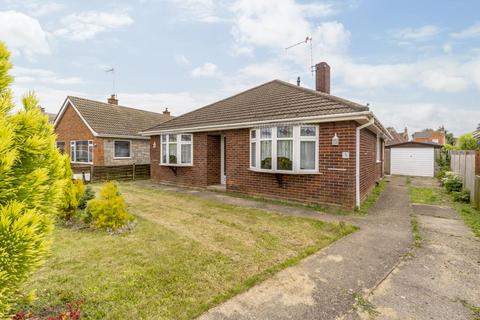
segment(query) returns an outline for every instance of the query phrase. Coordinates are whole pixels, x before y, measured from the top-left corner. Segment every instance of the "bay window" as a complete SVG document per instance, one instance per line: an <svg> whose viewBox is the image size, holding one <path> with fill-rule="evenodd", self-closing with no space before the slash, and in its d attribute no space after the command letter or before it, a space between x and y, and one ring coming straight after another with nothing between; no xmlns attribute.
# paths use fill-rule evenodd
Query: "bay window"
<svg viewBox="0 0 480 320"><path fill-rule="evenodd" d="M93 161L93 141L91 140L81 140L77 141L71 141L70 144L70 157L72 162L81 163L92 163Z"/></svg>
<svg viewBox="0 0 480 320"><path fill-rule="evenodd" d="M192 134L162 134L161 137L161 165L188 166L192 165Z"/></svg>
<svg viewBox="0 0 480 320"><path fill-rule="evenodd" d="M318 173L318 126L312 125L283 125L281 126L269 127L254 129L250 130L250 168L254 170L270 172L289 173Z"/></svg>

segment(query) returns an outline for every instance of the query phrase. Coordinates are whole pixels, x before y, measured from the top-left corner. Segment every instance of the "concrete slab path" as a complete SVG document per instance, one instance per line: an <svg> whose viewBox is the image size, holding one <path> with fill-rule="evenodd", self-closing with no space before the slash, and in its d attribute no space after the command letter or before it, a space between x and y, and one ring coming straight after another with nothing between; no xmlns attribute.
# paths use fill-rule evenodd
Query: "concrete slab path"
<svg viewBox="0 0 480 320"><path fill-rule="evenodd" d="M479 319L479 314L474 315L472 307L480 307L480 241L465 225L454 209L447 206L439 206L412 204L413 210L417 217L420 228L420 233L423 239L421 247L414 250L411 257L404 260L398 266L367 298L379 313L376 319L437 319L441 320L460 319ZM417 186L427 186L428 182L421 180L418 184L413 179L411 183ZM369 318L364 312L363 317Z"/></svg>

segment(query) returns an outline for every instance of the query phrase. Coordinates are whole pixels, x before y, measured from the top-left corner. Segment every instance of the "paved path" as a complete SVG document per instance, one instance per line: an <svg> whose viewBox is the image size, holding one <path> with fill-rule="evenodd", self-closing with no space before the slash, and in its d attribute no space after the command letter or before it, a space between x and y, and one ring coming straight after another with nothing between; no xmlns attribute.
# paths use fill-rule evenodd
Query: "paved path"
<svg viewBox="0 0 480 320"><path fill-rule="evenodd" d="M458 215L452 208L443 206L418 205L414 204L413 209L417 216L423 241L421 247L413 251L413 256L404 260L372 293L368 299L380 313L376 319L446 319L478 319L479 315L473 317L472 310L465 305L480 307L480 242L464 224ZM423 186L428 185L428 181L421 181L411 180L414 185Z"/></svg>
<svg viewBox="0 0 480 320"><path fill-rule="evenodd" d="M348 220L360 224L362 229L334 243L330 246L303 260L297 265L282 271L260 284L205 313L199 319L314 319L359 318L352 309L357 295L361 295L374 287L384 279L408 250L412 240L410 221L411 210L404 178L393 177L387 184L386 189L366 218L322 215L309 210L283 207L284 213L307 215L324 220ZM241 198L237 205L249 205ZM233 198L223 195L231 201L238 202ZM280 209L274 206L268 208L276 211ZM254 206L258 207L259 201Z"/></svg>

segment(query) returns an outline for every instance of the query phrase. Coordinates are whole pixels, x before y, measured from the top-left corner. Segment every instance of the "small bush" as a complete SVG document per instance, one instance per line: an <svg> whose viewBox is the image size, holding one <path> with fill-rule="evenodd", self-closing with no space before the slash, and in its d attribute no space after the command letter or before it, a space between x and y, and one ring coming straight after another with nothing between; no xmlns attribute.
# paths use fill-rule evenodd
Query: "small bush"
<svg viewBox="0 0 480 320"><path fill-rule="evenodd" d="M115 230L123 226L134 219L126 210L126 204L123 198L119 193L117 184L113 182L107 182L102 188L100 192L100 197L97 199L90 200L87 206L87 211L86 215L90 215L94 226L101 229Z"/></svg>
<svg viewBox="0 0 480 320"><path fill-rule="evenodd" d="M91 186L89 185L87 185L82 195L79 200L78 207L80 209L84 210L87 206L88 201L89 201L95 198L95 193Z"/></svg>
<svg viewBox="0 0 480 320"><path fill-rule="evenodd" d="M457 202L470 203L470 191L466 189L464 189L460 191L456 191L452 192L453 200Z"/></svg>
<svg viewBox="0 0 480 320"><path fill-rule="evenodd" d="M452 172L446 172L444 178L441 180L443 185L447 191L447 192L451 193L454 192L458 192L462 190L463 184L462 182L456 173Z"/></svg>

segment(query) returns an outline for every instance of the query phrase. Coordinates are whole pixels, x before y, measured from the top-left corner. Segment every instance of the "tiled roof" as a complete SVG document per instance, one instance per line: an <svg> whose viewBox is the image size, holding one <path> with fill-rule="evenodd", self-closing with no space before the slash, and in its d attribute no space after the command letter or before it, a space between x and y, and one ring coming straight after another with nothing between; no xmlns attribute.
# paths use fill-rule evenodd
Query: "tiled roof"
<svg viewBox="0 0 480 320"><path fill-rule="evenodd" d="M229 124L245 123L254 121L277 120L316 116L350 113L354 112L369 111L368 107L324 93L294 85L278 80L274 80L261 85L180 116L145 131L150 131L188 128Z"/></svg>
<svg viewBox="0 0 480 320"><path fill-rule="evenodd" d="M139 132L158 124L174 118L168 115L131 108L72 96L66 98L69 99L85 120L92 129L101 136L141 136Z"/></svg>
<svg viewBox="0 0 480 320"><path fill-rule="evenodd" d="M392 137L394 138L392 139L391 139L386 142L386 146L405 142L409 142L408 141L403 134L398 133L393 127L392 127L387 128L387 129Z"/></svg>

